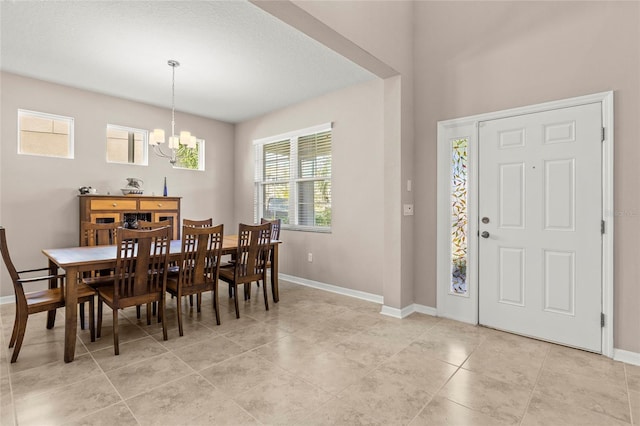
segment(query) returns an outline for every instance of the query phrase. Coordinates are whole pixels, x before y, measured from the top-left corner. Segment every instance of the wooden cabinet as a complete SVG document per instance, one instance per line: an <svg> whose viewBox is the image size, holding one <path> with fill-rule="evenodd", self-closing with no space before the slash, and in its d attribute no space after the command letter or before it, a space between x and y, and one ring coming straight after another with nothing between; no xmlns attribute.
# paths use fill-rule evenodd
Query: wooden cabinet
<svg viewBox="0 0 640 426"><path fill-rule="evenodd" d="M79 195L80 221L89 221L97 223L123 222L125 227L136 227L138 220L158 221L169 220L173 223L173 239L180 239L180 197L170 197L135 195L120 196L102 195Z"/></svg>

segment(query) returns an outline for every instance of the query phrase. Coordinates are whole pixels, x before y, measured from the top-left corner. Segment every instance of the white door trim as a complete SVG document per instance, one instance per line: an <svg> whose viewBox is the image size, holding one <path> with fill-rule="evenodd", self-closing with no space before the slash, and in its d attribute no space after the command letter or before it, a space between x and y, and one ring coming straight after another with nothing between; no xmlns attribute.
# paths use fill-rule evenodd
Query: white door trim
<svg viewBox="0 0 640 426"><path fill-rule="evenodd" d="M602 103L602 120L605 131L602 147L602 195L602 216L605 223L605 231L602 241L602 311L605 316L605 324L602 330L602 354L608 357L613 357L613 319L614 315L613 292L614 278L613 274L614 258L613 248L614 238L614 134L613 91L599 93L544 103L438 122L437 147L437 297L437 315L474 324L478 324L478 225L478 143L478 122L575 106L598 102ZM467 275L468 291L466 296L453 295L449 294L451 268L450 251L450 166L451 162L450 141L461 137L469 137L468 164L468 186Z"/></svg>

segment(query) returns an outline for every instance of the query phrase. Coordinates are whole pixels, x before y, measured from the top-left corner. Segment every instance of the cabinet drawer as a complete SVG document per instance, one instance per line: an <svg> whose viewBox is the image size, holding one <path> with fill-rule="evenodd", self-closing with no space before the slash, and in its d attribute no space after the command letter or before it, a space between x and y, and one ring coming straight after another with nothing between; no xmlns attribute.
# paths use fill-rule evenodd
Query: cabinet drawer
<svg viewBox="0 0 640 426"><path fill-rule="evenodd" d="M90 210L137 210L137 204L136 200L111 199L99 200L91 200Z"/></svg>
<svg viewBox="0 0 640 426"><path fill-rule="evenodd" d="M144 211L145 210L178 210L178 201L162 200L153 200L155 201L147 200L140 200L140 210Z"/></svg>

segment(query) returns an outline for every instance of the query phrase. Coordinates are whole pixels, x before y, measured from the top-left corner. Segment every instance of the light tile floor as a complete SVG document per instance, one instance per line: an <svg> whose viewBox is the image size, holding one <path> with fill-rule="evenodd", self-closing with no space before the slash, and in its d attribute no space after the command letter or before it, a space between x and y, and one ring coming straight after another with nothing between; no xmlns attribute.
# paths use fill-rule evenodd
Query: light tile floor
<svg viewBox="0 0 640 426"><path fill-rule="evenodd" d="M111 310L106 307L102 338L91 344L87 330L79 330L75 362L63 363L64 312L60 309L54 330L45 330L45 314L31 317L18 363L10 365L8 345L14 314L13 305L1 305L0 418L1 425L116 425L197 425L201 424L358 425L619 425L640 424L640 367L616 362L601 356L488 329L419 314L400 320L379 315L380 305L301 286L281 282L281 301L265 311L261 293L241 305L241 318L237 320L225 286L221 286L222 326L216 326L210 296L205 296L201 315L183 301L186 313L184 337L177 336L176 299L168 299L169 341L163 341L159 324L149 325L135 318L135 309L126 310L120 316L120 356L113 356Z"/></svg>

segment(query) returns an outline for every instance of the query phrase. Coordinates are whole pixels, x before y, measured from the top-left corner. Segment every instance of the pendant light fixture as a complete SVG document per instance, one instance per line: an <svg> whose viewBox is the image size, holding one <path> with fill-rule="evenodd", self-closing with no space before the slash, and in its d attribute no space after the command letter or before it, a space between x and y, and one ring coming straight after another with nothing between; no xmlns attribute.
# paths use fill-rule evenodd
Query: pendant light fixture
<svg viewBox="0 0 640 426"><path fill-rule="evenodd" d="M181 65L177 60L168 60L168 64L172 69L172 109L171 136L169 137L168 146L170 153L163 151L162 146L165 142L165 131L162 129L155 129L149 133L149 144L153 147L155 154L161 157L168 158L171 164L175 165L177 158L177 152L181 144L192 148L196 148L196 137L192 135L189 131L181 131L176 136L175 127L175 68Z"/></svg>

